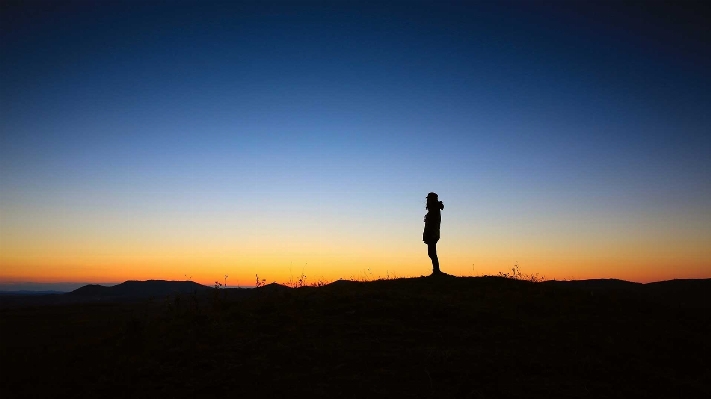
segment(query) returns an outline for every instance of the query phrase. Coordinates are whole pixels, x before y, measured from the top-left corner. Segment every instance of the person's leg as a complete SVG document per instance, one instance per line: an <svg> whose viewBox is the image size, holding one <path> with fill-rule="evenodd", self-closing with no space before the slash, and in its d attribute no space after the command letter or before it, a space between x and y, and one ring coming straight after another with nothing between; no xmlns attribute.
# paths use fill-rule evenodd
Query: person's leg
<svg viewBox="0 0 711 399"><path fill-rule="evenodd" d="M433 268L433 274L435 274L440 273L439 264L437 255L436 250L436 243L428 243L428 254L431 260L432 260Z"/></svg>

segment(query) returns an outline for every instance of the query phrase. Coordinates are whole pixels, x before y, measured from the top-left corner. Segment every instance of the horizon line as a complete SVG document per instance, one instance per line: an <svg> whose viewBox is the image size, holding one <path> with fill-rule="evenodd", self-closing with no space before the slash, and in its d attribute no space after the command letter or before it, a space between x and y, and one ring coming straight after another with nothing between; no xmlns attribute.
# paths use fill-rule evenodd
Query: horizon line
<svg viewBox="0 0 711 399"><path fill-rule="evenodd" d="M70 292L78 288L89 285L113 286L132 281L139 282L155 281L178 282L192 282L209 288L213 285L207 285L191 280L146 279L148 280L127 280L120 282L103 282L99 283L83 282L59 282L45 283L32 281L0 283L0 292L6 292L11 291L12 286L27 285L39 285L47 287L45 288L33 288L31 287L14 289L14 291L47 291ZM650 284L678 280L706 280L711 279L711 277L703 278L676 278L665 280L642 282L619 279L620 278L599 278L577 279L554 279L544 280L540 282L553 281L568 282L579 281L602 280L614 280L627 282L637 284ZM254 285L229 285L218 289L222 289L257 288ZM469 276L459 276L453 275L453 277L464 278L499 277L507 278L505 276L491 275ZM332 281L327 284L340 280L362 282L376 281L384 279L376 279L364 281L340 278ZM76 285L76 288L68 289L55 289L64 285ZM412 277L404 277L392 278L392 280L410 278L418 278L427 276L414 276ZM280 285L289 286L287 283L273 282Z"/></svg>

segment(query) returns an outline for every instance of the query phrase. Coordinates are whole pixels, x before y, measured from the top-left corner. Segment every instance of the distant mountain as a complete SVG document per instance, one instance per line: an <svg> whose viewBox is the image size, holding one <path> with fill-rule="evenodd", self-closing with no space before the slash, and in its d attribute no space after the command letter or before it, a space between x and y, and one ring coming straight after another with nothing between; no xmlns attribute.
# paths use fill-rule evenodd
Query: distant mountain
<svg viewBox="0 0 711 399"><path fill-rule="evenodd" d="M643 286L643 284L639 283L616 279L589 279L587 280L561 281L553 280L543 282L544 285L555 286L568 287L593 291L622 290L630 290L637 289Z"/></svg>
<svg viewBox="0 0 711 399"><path fill-rule="evenodd" d="M206 291L209 287L190 281L146 280L148 281L128 281L114 286L88 285L79 288L64 295L79 297L108 298L137 298L165 296L175 294L183 294Z"/></svg>
<svg viewBox="0 0 711 399"><path fill-rule="evenodd" d="M0 292L7 292L24 291L28 292L32 291L37 292L44 292L67 293L88 284L100 284L106 286L112 286L120 283L120 281L116 282L106 281L94 282L90 283L85 281L83 282L34 282L20 281L18 282L0 282Z"/></svg>
<svg viewBox="0 0 711 399"><path fill-rule="evenodd" d="M441 278L420 277L366 282L359 282L340 280L319 288L313 287L305 287L296 289L325 293L340 291L416 290L429 289L433 286L447 286L452 290L486 290L495 287L499 289L524 289L531 284L539 284L554 291L561 290L581 291L596 296L612 295L622 299L652 301L657 304L668 306L682 306L689 308L707 309L711 304L711 279L673 280L644 284L614 279L600 279L569 281L549 281L538 283L495 277L463 277ZM158 298L178 294L191 294L196 293L203 299L210 294L213 288L190 281L147 280L149 281L129 281L111 286L92 284L83 286L69 293L59 294L52 292L40 294L36 292L23 294L0 294L0 307L76 304L94 302L133 302L153 297ZM220 290L222 296L229 300L239 300L266 295L283 295L295 289L274 283L257 288L232 288Z"/></svg>
<svg viewBox="0 0 711 399"><path fill-rule="evenodd" d="M648 283L644 285L649 289L657 292L684 291L706 291L711 293L711 278L709 279L677 279L665 281Z"/></svg>
<svg viewBox="0 0 711 399"><path fill-rule="evenodd" d="M64 291L44 290L38 290L40 291L32 290L14 290L12 291L0 291L0 296L6 295L7 296L24 296L41 295L64 294Z"/></svg>
<svg viewBox="0 0 711 399"><path fill-rule="evenodd" d="M552 280L543 282L544 285L566 287L597 291L606 290L643 290L646 292L655 292L662 293L667 292L696 291L703 291L707 289L711 292L711 279L678 279L648 283L645 284L615 279L591 279L587 280L561 281Z"/></svg>

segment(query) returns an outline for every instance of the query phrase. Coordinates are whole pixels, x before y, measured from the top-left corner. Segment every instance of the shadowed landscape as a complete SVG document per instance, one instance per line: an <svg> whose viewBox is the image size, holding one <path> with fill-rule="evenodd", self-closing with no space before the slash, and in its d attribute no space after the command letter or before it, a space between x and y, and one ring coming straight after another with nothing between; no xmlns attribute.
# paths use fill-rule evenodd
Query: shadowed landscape
<svg viewBox="0 0 711 399"><path fill-rule="evenodd" d="M4 0L0 6L0 398L162 398L229 397L262 398L711 398L711 27L711 8L700 1L336 1L134 1Z"/></svg>
<svg viewBox="0 0 711 399"><path fill-rule="evenodd" d="M276 283L252 289L214 289L190 282L128 282L111 287L86 286L66 294L31 297L2 297L1 357L10 367L2 375L2 390L14 397L66 396L81 397L136 397L253 394L268 397L307 395L314 397L612 397L707 397L711 392L711 344L711 279L667 281L642 285L618 280L550 281L538 283L500 277L462 277L440 276L359 282L340 280L323 287L290 288Z"/></svg>

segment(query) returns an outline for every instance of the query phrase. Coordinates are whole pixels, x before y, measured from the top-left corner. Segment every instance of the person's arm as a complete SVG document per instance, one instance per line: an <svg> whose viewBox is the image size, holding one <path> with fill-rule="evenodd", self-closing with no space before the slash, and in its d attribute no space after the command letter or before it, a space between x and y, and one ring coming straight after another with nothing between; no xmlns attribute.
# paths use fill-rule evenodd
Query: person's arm
<svg viewBox="0 0 711 399"><path fill-rule="evenodd" d="M432 222L431 218L429 219L428 220L429 212L425 217L424 222L425 220L425 225L423 233L423 241L426 242L432 235Z"/></svg>

